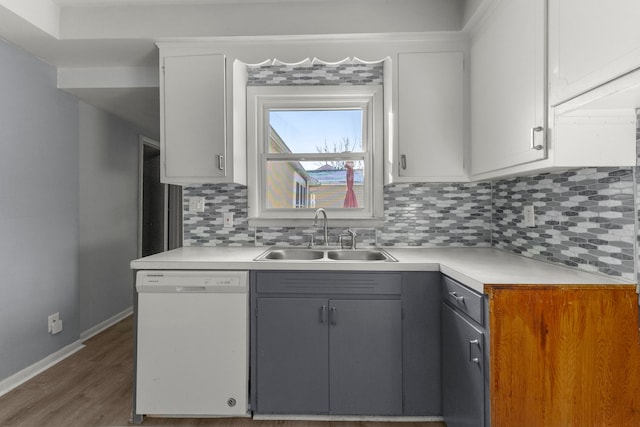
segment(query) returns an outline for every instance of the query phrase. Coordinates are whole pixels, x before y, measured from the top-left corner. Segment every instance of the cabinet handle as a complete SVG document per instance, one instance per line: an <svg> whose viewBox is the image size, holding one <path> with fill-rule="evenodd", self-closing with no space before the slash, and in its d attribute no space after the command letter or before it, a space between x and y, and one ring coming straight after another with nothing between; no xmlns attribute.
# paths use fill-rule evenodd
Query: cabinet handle
<svg viewBox="0 0 640 427"><path fill-rule="evenodd" d="M224 170L224 157L222 154L218 154L217 156L218 162L218 169L220 170Z"/></svg>
<svg viewBox="0 0 640 427"><path fill-rule="evenodd" d="M403 154L399 157L401 157L401 168L404 170L406 170L407 166L406 155Z"/></svg>
<svg viewBox="0 0 640 427"><path fill-rule="evenodd" d="M328 306L324 305L320 308L320 322L321 324L325 324L326 322L326 317L327 307Z"/></svg>
<svg viewBox="0 0 640 427"><path fill-rule="evenodd" d="M480 365L480 359L477 357L473 357L473 350L474 346L480 348L480 345L479 340L475 339L469 341L469 358L470 362Z"/></svg>
<svg viewBox="0 0 640 427"><path fill-rule="evenodd" d="M544 127L538 126L536 127L531 128L531 149L536 150L541 150L545 147L541 144L536 144L535 141L535 133L544 131Z"/></svg>
<svg viewBox="0 0 640 427"><path fill-rule="evenodd" d="M336 325L337 323L337 311L336 307L331 307L330 310L330 324L332 325Z"/></svg>
<svg viewBox="0 0 640 427"><path fill-rule="evenodd" d="M458 296L456 292L454 291L450 292L449 291L449 295L453 298L454 298L456 302L463 303L464 303L464 296Z"/></svg>

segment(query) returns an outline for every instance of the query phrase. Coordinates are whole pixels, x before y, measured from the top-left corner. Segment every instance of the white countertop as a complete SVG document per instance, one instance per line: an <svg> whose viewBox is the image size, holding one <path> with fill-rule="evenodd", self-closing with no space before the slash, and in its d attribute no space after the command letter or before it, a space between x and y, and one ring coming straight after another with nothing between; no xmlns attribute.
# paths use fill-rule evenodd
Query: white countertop
<svg viewBox="0 0 640 427"><path fill-rule="evenodd" d="M331 270L378 271L439 271L480 292L484 292L486 285L634 285L631 282L604 275L585 272L576 269L539 261L491 248L408 248L384 247L398 262L333 261L329 260L315 261L268 260L253 261L269 247L184 247L131 261L131 268L135 270Z"/></svg>

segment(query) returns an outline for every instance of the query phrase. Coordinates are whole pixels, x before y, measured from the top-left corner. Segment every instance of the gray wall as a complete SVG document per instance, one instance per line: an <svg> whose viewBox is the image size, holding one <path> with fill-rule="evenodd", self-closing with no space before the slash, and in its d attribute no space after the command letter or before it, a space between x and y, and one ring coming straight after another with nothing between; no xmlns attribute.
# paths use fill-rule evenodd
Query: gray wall
<svg viewBox="0 0 640 427"><path fill-rule="evenodd" d="M139 129L84 102L80 102L79 115L79 233L80 332L84 332L132 306L132 279L129 262L137 257L138 165L138 141Z"/></svg>
<svg viewBox="0 0 640 427"><path fill-rule="evenodd" d="M0 40L0 184L0 319L0 382L79 339L80 334L129 308L132 303L132 278L128 263L137 257L138 129L114 116L105 113L56 88L57 70L22 50ZM51 335L47 333L47 316L59 312L65 326L61 334Z"/></svg>
<svg viewBox="0 0 640 427"><path fill-rule="evenodd" d="M74 97L56 89L56 70L23 51L1 41L0 49L0 223L0 380L5 378L77 340L79 333L79 313L77 267L78 186L78 102ZM59 335L49 335L47 331L47 316L58 311L63 319L64 329Z"/></svg>

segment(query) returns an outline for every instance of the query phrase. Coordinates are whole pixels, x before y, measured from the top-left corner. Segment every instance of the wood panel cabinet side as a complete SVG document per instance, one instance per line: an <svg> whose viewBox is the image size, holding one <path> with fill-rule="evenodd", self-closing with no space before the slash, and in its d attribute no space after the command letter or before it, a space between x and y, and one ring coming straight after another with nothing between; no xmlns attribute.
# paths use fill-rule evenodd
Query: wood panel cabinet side
<svg viewBox="0 0 640 427"><path fill-rule="evenodd" d="M640 337L638 333L638 314L637 295L632 287L620 286L587 288L558 286L542 287L490 287L484 287L489 297L490 347L490 373L491 426L496 427L519 427L640 426Z"/></svg>

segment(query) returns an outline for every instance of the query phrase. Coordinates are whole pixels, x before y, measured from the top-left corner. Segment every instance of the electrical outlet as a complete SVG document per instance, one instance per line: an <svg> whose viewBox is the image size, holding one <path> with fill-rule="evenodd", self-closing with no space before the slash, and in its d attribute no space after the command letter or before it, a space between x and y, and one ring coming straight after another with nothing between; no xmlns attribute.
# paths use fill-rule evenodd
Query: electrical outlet
<svg viewBox="0 0 640 427"><path fill-rule="evenodd" d="M62 319L59 319L59 320L53 323L52 334L56 334L60 333L63 329L63 323Z"/></svg>
<svg viewBox="0 0 640 427"><path fill-rule="evenodd" d="M233 220L234 215L233 212L225 212L223 215L223 223L225 228L232 228L234 225L234 218Z"/></svg>
<svg viewBox="0 0 640 427"><path fill-rule="evenodd" d="M48 316L48 332L51 334L56 334L61 332L63 328L63 324L62 321L59 316L58 312Z"/></svg>
<svg viewBox="0 0 640 427"><path fill-rule="evenodd" d="M529 227L531 228L536 227L535 217L534 206L532 205L528 205L523 207L523 211L524 219L523 224L525 227Z"/></svg>

